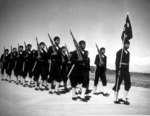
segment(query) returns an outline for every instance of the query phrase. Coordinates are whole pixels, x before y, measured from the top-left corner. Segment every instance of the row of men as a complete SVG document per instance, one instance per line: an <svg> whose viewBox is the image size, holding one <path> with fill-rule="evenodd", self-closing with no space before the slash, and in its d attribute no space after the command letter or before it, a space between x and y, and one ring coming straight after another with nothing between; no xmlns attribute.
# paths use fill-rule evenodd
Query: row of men
<svg viewBox="0 0 150 116"><path fill-rule="evenodd" d="M19 46L19 49L13 48L13 50L10 54L8 48L7 50L6 48L4 53L1 57L2 67L1 71L2 75L2 81L4 78L4 71L5 69L8 76L10 82L11 80L11 74L13 70L16 78L16 84L19 84L21 82L25 87L26 85L26 78L28 74L30 79L30 80L28 84L30 87L31 85L32 78L35 84L35 90L43 89L47 89L48 89L50 94L56 93L58 95L60 94L59 87L61 81L63 81L64 85L64 89L66 93L68 91L67 86L68 77L71 83L72 91L72 99L75 100L78 98L76 94L78 84L81 88L81 94L80 99L83 101L89 101L89 97L88 99L85 94L89 92L89 79L90 63L90 59L88 56L88 52L89 51L85 50L86 45L86 42L82 40L79 42L80 52L82 59L79 59L77 50L69 53L71 54L66 54L66 52L67 48L65 46L61 47L59 47L60 42L60 38L57 36L53 39L55 46L56 50L53 49L53 46L48 47L50 48L45 49L46 47L45 43L41 42L39 45L39 51L33 50L31 50L32 46L31 44L27 44L27 50L23 50L23 46ZM114 103L118 103L123 102L126 104L130 104L129 103L126 98L126 97L131 85L130 83L129 66L129 53L127 49L129 48L129 42L125 42L124 47L124 54L121 66L122 65L123 68L115 70L117 71L116 79L117 81L118 74L123 78L120 79L118 84L116 83L113 89L115 93L115 95L117 95L122 81L124 78L125 84L125 88L126 94L125 94L123 99L118 100ZM107 81L105 72L106 72L107 57L105 55L105 48L101 48L100 51L101 53L101 58L99 57L100 54L97 54L95 60L96 67L94 83L94 92L92 92L96 95L98 94L97 89L97 87L99 80L100 77L102 82L103 88L103 95L105 96L109 96L109 95L106 91ZM118 64L120 61L121 54L121 50L120 49L117 53L116 62L116 68L119 67ZM55 81L55 87L53 91L53 88L54 83ZM101 61L102 57L103 63L102 65ZM43 88L43 84L44 86L46 88ZM47 84L48 84L48 88L47 88ZM126 78L127 76L128 80ZM39 54L40 51L40 56Z"/></svg>

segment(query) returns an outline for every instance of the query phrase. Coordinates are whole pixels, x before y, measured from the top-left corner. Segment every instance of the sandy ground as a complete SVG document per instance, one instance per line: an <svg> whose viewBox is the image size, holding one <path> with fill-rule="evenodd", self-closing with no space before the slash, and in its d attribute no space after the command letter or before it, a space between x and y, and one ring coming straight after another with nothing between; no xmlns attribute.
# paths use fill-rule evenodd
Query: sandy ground
<svg viewBox="0 0 150 116"><path fill-rule="evenodd" d="M48 91L35 91L34 88L28 88L23 87L20 85L16 85L15 83L11 83L5 82L0 80L0 116L61 116L88 116L109 115L150 115L150 89L143 88L139 87L134 87L132 86L129 96L130 105L129 106L122 104L118 105L113 103L114 98L112 88L114 84L110 83L108 83L107 90L110 95L109 97L105 97L101 95L95 96L97 95L89 94L92 96L90 100L86 103L87 102L81 102L80 100L74 101L71 98L71 92L59 96L54 94L52 95L48 94ZM93 81L90 81L90 89L93 89ZM123 90L123 85L121 88L120 94L122 94ZM99 84L99 91L101 91L101 84Z"/></svg>

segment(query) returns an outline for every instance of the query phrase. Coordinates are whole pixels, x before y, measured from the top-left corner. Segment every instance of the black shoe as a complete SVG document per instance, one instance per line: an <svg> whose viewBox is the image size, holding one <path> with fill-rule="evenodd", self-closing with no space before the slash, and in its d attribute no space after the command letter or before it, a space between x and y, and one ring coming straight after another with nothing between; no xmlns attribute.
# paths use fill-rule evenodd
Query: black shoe
<svg viewBox="0 0 150 116"><path fill-rule="evenodd" d="M130 104L127 99L125 100L124 101L121 97L121 99L119 99L119 101L126 105L130 105Z"/></svg>
<svg viewBox="0 0 150 116"><path fill-rule="evenodd" d="M67 91L63 90L59 93L64 94L66 94L66 92Z"/></svg>
<svg viewBox="0 0 150 116"><path fill-rule="evenodd" d="M44 91L44 89L43 88L39 88L40 91Z"/></svg>
<svg viewBox="0 0 150 116"><path fill-rule="evenodd" d="M4 79L0 79L3 81L4 81Z"/></svg>
<svg viewBox="0 0 150 116"><path fill-rule="evenodd" d="M77 95L80 95L81 93L81 91L79 91L74 93Z"/></svg>
<svg viewBox="0 0 150 116"><path fill-rule="evenodd" d="M72 97L72 100L76 101L77 99L77 97Z"/></svg>
<svg viewBox="0 0 150 116"><path fill-rule="evenodd" d="M45 87L45 90L49 90L49 88L47 87Z"/></svg>
<svg viewBox="0 0 150 116"><path fill-rule="evenodd" d="M118 100L118 101L123 102L125 101L121 98L119 99Z"/></svg>
<svg viewBox="0 0 150 116"><path fill-rule="evenodd" d="M92 90L86 90L85 94L88 94L92 92Z"/></svg>
<svg viewBox="0 0 150 116"><path fill-rule="evenodd" d="M24 87L26 87L25 83L23 86Z"/></svg>
<svg viewBox="0 0 150 116"><path fill-rule="evenodd" d="M88 102L89 101L85 98L80 98L80 100L84 102Z"/></svg>
<svg viewBox="0 0 150 116"><path fill-rule="evenodd" d="M76 95L78 95L78 92L75 92Z"/></svg>
<svg viewBox="0 0 150 116"><path fill-rule="evenodd" d="M30 88L32 88L32 86L30 85L27 86Z"/></svg>
<svg viewBox="0 0 150 116"><path fill-rule="evenodd" d="M129 101L125 100L127 101L124 101L125 106L126 105L130 105Z"/></svg>
<svg viewBox="0 0 150 116"><path fill-rule="evenodd" d="M53 92L57 95L60 95L60 92L59 91L55 91Z"/></svg>
<svg viewBox="0 0 150 116"><path fill-rule="evenodd" d="M11 80L9 80L9 83L11 83Z"/></svg>
<svg viewBox="0 0 150 116"><path fill-rule="evenodd" d="M85 99L90 100L91 96L85 96Z"/></svg>
<svg viewBox="0 0 150 116"><path fill-rule="evenodd" d="M97 93L100 94L104 95L104 93L102 92Z"/></svg>
<svg viewBox="0 0 150 116"><path fill-rule="evenodd" d="M118 101L114 101L115 104L121 104L119 100Z"/></svg>
<svg viewBox="0 0 150 116"><path fill-rule="evenodd" d="M53 92L51 91L49 91L49 94L53 94Z"/></svg>
<svg viewBox="0 0 150 116"><path fill-rule="evenodd" d="M92 93L95 95L99 95L100 94L96 92Z"/></svg>
<svg viewBox="0 0 150 116"><path fill-rule="evenodd" d="M103 96L107 97L111 94L106 93L103 93Z"/></svg>
<svg viewBox="0 0 150 116"><path fill-rule="evenodd" d="M36 91L40 90L38 89L40 88L35 88Z"/></svg>

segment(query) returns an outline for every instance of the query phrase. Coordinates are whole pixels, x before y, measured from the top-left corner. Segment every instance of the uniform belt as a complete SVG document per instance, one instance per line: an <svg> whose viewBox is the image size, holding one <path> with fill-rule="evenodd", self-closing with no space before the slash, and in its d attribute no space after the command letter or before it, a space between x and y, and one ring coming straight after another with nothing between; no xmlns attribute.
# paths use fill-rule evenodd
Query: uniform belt
<svg viewBox="0 0 150 116"><path fill-rule="evenodd" d="M123 63L122 61L121 65L130 65L127 63Z"/></svg>

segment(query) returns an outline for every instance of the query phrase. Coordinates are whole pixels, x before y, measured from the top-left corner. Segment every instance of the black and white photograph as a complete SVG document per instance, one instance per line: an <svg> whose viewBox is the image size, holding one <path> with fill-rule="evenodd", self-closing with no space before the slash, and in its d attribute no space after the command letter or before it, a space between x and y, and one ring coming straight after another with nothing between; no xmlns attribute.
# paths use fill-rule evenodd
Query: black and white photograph
<svg viewBox="0 0 150 116"><path fill-rule="evenodd" d="M111 115L150 115L150 31L150 0L0 0L0 116L88 116Z"/></svg>

